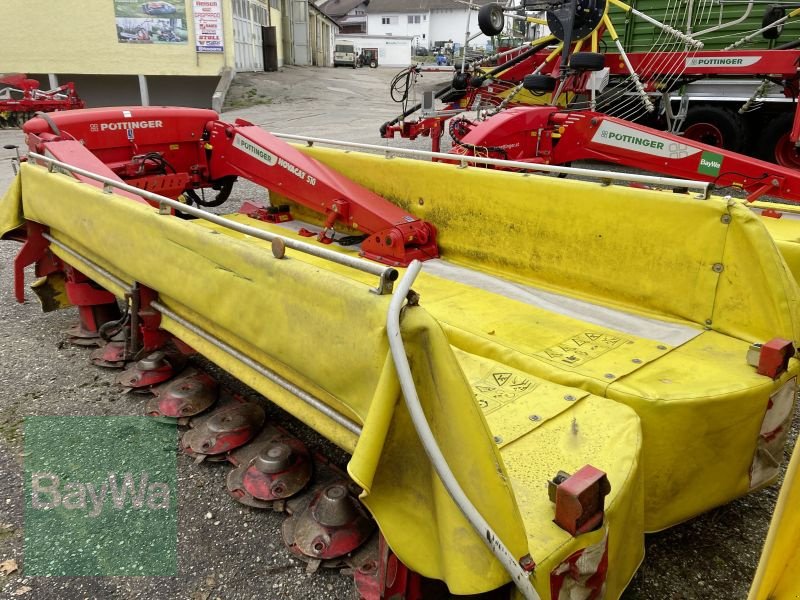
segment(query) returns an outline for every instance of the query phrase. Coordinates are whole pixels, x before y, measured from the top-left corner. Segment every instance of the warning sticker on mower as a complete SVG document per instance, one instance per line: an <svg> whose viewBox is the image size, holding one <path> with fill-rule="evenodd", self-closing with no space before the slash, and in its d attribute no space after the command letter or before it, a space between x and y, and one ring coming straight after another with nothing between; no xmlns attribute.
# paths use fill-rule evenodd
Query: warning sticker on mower
<svg viewBox="0 0 800 600"><path fill-rule="evenodd" d="M665 158L680 159L699 153L701 149L689 145L646 133L638 129L610 121L604 120L595 132L591 140L593 143L630 150L641 153Z"/></svg>
<svg viewBox="0 0 800 600"><path fill-rule="evenodd" d="M277 165L278 159L275 155L263 148L255 144L238 133L234 137L233 146L269 166Z"/></svg>
<svg viewBox="0 0 800 600"><path fill-rule="evenodd" d="M488 374L481 379L471 384L479 406L485 414L489 414L527 394L534 390L537 384L529 377L523 373L504 371L496 371Z"/></svg>
<svg viewBox="0 0 800 600"><path fill-rule="evenodd" d="M537 352L534 356L560 365L573 367L581 365L627 343L629 339L622 336L590 331L573 336L558 344Z"/></svg>
<svg viewBox="0 0 800 600"><path fill-rule="evenodd" d="M709 56L705 57L686 57L686 68L692 68L715 67L724 68L733 68L750 66L761 60L761 56L732 56L722 57Z"/></svg>

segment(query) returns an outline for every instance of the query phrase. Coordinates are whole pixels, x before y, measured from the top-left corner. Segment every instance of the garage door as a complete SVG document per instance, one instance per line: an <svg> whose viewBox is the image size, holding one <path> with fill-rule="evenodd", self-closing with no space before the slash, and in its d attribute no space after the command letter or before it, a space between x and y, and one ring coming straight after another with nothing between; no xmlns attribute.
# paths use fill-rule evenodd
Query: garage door
<svg viewBox="0 0 800 600"><path fill-rule="evenodd" d="M261 26L269 26L269 5L255 0L233 0L233 17L235 48L235 67L237 71L264 71L263 54L262 31Z"/></svg>

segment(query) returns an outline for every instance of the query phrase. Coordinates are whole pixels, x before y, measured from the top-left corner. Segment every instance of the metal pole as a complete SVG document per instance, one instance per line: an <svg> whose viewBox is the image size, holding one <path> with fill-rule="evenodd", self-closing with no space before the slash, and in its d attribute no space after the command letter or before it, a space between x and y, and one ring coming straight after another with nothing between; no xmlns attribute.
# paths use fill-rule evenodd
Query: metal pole
<svg viewBox="0 0 800 600"><path fill-rule="evenodd" d="M507 160L458 155L446 153L425 151L405 148L392 148L377 145L353 142L344 142L330 139L271 132L274 136L284 139L305 142L311 145L316 143L376 151L387 156L394 155L405 155L415 157L421 157L465 164L469 163L551 173L572 175L595 178L605 181L630 181L672 187L695 189L707 196L710 184L706 182L637 174L631 173L549 165Z"/></svg>
<svg viewBox="0 0 800 600"><path fill-rule="evenodd" d="M157 301L153 301L149 304L163 315L169 318L210 344L221 350L300 399L355 435L360 437L362 429L358 424L336 411L321 400L303 390L288 380L242 353L169 309Z"/></svg>
<svg viewBox="0 0 800 600"><path fill-rule="evenodd" d="M145 75L140 74L138 77L139 86L141 101L141 106L148 106L150 105L148 84Z"/></svg>
<svg viewBox="0 0 800 600"><path fill-rule="evenodd" d="M386 267L369 261L333 251L236 222L218 215L124 183L51 158L37 153L29 153L29 157L41 162L62 168L74 174L78 174L102 183L106 186L127 191L141 197L203 219L221 226L265 241L282 240L286 246L295 250L334 262L393 281L397 278L397 270L391 267Z"/></svg>

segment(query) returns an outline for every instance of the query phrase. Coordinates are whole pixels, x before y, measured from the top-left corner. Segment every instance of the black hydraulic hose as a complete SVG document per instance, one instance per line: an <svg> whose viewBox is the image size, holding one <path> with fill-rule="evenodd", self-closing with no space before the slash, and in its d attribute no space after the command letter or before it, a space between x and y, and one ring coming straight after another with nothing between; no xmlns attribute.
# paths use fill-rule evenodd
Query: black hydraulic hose
<svg viewBox="0 0 800 600"><path fill-rule="evenodd" d="M196 193L192 188L185 191L186 196L199 206L210 207L216 207L221 205L229 198L234 184L236 180L235 176L222 178L216 182L212 189L219 190L219 192L213 200L206 200Z"/></svg>
<svg viewBox="0 0 800 600"><path fill-rule="evenodd" d="M107 342L108 342L124 328L128 324L130 317L129 307L126 303L125 312L117 321L109 321L101 325L98 329L98 333L101 338Z"/></svg>
<svg viewBox="0 0 800 600"><path fill-rule="evenodd" d="M787 50L796 48L800 46L800 37L799 39L788 42L773 48L775 50Z"/></svg>
<svg viewBox="0 0 800 600"><path fill-rule="evenodd" d="M490 78L519 63L547 47L552 42L546 41L531 47L512 59L494 68L486 73L485 77Z"/></svg>
<svg viewBox="0 0 800 600"><path fill-rule="evenodd" d="M493 153L500 154L502 159L508 159L508 155L504 148L497 146L479 146L463 142L461 133L457 131L461 123L460 124L461 119L451 119L448 127L449 133L454 144L467 150L473 153L473 156L479 156L481 153L486 154Z"/></svg>

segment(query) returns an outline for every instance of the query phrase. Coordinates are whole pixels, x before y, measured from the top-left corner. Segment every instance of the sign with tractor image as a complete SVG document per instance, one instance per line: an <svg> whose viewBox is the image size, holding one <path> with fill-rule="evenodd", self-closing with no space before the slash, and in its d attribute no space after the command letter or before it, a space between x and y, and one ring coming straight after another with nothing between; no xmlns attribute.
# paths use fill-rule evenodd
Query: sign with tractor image
<svg viewBox="0 0 800 600"><path fill-rule="evenodd" d="M114 0L115 19L118 39L119 43L133 43L186 44L188 37L185 0L159 1L125 0Z"/></svg>

